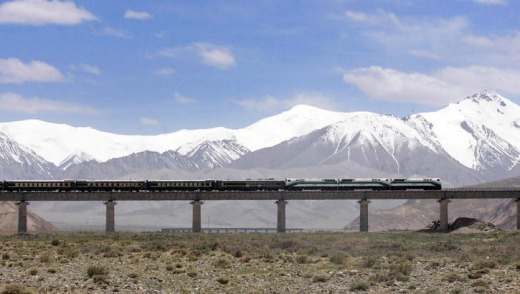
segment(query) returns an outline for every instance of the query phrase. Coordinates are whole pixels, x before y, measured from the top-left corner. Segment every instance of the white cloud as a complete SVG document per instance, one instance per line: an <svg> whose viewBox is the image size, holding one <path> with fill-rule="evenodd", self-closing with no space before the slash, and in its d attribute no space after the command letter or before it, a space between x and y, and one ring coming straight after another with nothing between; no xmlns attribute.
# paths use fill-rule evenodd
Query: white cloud
<svg viewBox="0 0 520 294"><path fill-rule="evenodd" d="M244 108L251 110L263 112L264 111L269 111L274 109L279 108L282 103L282 102L274 97L270 96L267 96L261 99L250 99L232 100L232 102Z"/></svg>
<svg viewBox="0 0 520 294"><path fill-rule="evenodd" d="M9 24L34 25L45 25L49 24L66 25L75 25L87 21L92 21L97 19L93 14L83 8L76 6L74 2L68 1L26 0L16 0L0 4L0 23Z"/></svg>
<svg viewBox="0 0 520 294"><path fill-rule="evenodd" d="M354 22L372 25L378 25L391 24L396 26L400 26L400 22L396 15L392 13L380 10L374 14L369 14L361 12L349 11L345 12L345 16L350 20Z"/></svg>
<svg viewBox="0 0 520 294"><path fill-rule="evenodd" d="M112 27L104 27L103 31L102 32L103 35L112 36L124 39L130 39L134 37L128 32L124 30L117 29Z"/></svg>
<svg viewBox="0 0 520 294"><path fill-rule="evenodd" d="M146 117L140 117L140 121L143 125L152 126L160 125L161 124L160 121L157 120L152 118Z"/></svg>
<svg viewBox="0 0 520 294"><path fill-rule="evenodd" d="M61 72L53 66L41 61L32 61L26 64L15 58L10 58L6 59L0 59L0 83L12 83L35 82L53 82L62 81L64 78Z"/></svg>
<svg viewBox="0 0 520 294"><path fill-rule="evenodd" d="M473 2L481 4L486 4L499 5L503 5L507 4L506 0L473 0Z"/></svg>
<svg viewBox="0 0 520 294"><path fill-rule="evenodd" d="M511 63L520 61L520 31L515 31L515 32L498 36L496 35L491 36L467 35L462 41L469 46L466 46L471 52L475 59L484 60L488 63L499 63L505 65L510 65Z"/></svg>
<svg viewBox="0 0 520 294"><path fill-rule="evenodd" d="M232 102L244 108L255 111L263 112L291 108L294 106L303 104L306 105L315 106L324 109L332 110L336 109L334 101L330 97L318 92L305 92L296 94L295 96L287 99L279 99L270 95L260 99L248 99L232 100Z"/></svg>
<svg viewBox="0 0 520 294"><path fill-rule="evenodd" d="M420 17L414 16L398 16L393 13L380 10L375 13L369 14L361 12L349 11L345 12L345 19L361 26L359 31L376 50L385 50L399 56L405 51L410 56L437 60L453 58L455 52L464 51L468 50L460 45L460 40L468 34L471 24L465 16L457 16L449 18Z"/></svg>
<svg viewBox="0 0 520 294"><path fill-rule="evenodd" d="M236 63L235 59L230 50L224 47L211 44L207 43L196 43L195 46L197 50L198 54L202 59L203 62L208 65L221 69L226 69L231 67L235 65Z"/></svg>
<svg viewBox="0 0 520 294"><path fill-rule="evenodd" d="M197 100L184 96L179 93L175 93L174 96L174 101L176 104L180 104L184 105L197 103Z"/></svg>
<svg viewBox="0 0 520 294"><path fill-rule="evenodd" d="M178 58L181 56L195 56L200 59L202 63L220 69L227 69L236 65L236 60L232 53L228 47L216 45L208 43L194 43L189 45L162 49L157 54L157 56L171 58Z"/></svg>
<svg viewBox="0 0 520 294"><path fill-rule="evenodd" d="M141 20L145 20L153 18L153 17L150 13L146 12L141 12L128 9L125 13L124 16L124 18L129 19Z"/></svg>
<svg viewBox="0 0 520 294"><path fill-rule="evenodd" d="M97 75L101 74L101 70L97 67L92 65L86 64L81 64L77 65L73 65L70 67L72 70L85 72L90 74Z"/></svg>
<svg viewBox="0 0 520 294"><path fill-rule="evenodd" d="M15 93L2 93L0 96L0 105L2 105L0 111L23 113L32 114L44 112L65 113L76 113L92 115L95 114L99 114L99 111L91 107L82 105L69 103L60 101L36 98L27 98Z"/></svg>
<svg viewBox="0 0 520 294"><path fill-rule="evenodd" d="M172 75L177 73L177 71L173 68L161 68L154 71L153 70L153 74L166 76L168 75Z"/></svg>
<svg viewBox="0 0 520 294"><path fill-rule="evenodd" d="M520 95L520 86L517 82L520 78L520 71L481 66L455 67L447 67L430 74L418 73L407 73L391 69L374 66L366 68L359 68L345 72L343 77L345 82L355 85L369 97L373 99L394 102L412 103L428 105L444 105L448 103L458 101L462 98L487 88L501 90L510 94Z"/></svg>

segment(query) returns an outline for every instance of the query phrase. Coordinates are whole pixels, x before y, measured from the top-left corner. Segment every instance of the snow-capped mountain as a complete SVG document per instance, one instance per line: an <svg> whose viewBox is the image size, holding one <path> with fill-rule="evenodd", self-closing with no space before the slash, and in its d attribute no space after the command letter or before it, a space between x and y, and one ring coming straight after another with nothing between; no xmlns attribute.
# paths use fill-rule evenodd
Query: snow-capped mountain
<svg viewBox="0 0 520 294"><path fill-rule="evenodd" d="M218 128L199 130L182 130L172 133L153 136L135 136L112 134L89 128L79 128L33 120L5 123L0 123L0 132L13 141L65 170L73 167L95 169L116 164L119 171L135 172L138 165L124 160L151 160L150 164L141 164L148 170L152 168L162 168L211 169L230 165L234 168L245 169L263 168L274 169L301 168L312 166L343 164L353 166L359 166L396 175L419 175L452 176L462 169L464 174L476 170L475 175L495 173L495 179L517 170L520 159L520 106L495 93L484 91L435 112L417 114L404 118L365 112L341 113L328 111L309 106L297 106L288 111L261 120L256 123L241 129ZM467 183L475 180L474 176L467 175L455 183ZM154 164L159 157L168 164ZM444 171L448 165L449 175Z"/></svg>
<svg viewBox="0 0 520 294"><path fill-rule="evenodd" d="M476 170L486 170L495 168L506 169L511 169L518 164L520 157L520 106L495 93L484 91L465 99L458 103L448 105L447 107L436 112L424 113L413 115L406 119L407 123L419 131L425 138L429 138L434 144L441 148L463 165Z"/></svg>
<svg viewBox="0 0 520 294"><path fill-rule="evenodd" d="M32 179L49 179L56 171L56 167L46 161L34 152L31 150L17 143L4 134L0 132L0 176L4 179L15 179L19 178Z"/></svg>
<svg viewBox="0 0 520 294"><path fill-rule="evenodd" d="M280 114L262 120L243 129L234 129L219 128L196 130L182 130L172 133L153 136L137 136L113 134L86 127L77 127L34 120L0 123L0 130L12 139L36 152L45 159L59 166L70 157L84 158L84 154L100 162L144 151L164 152L174 150L183 155L193 154L195 150L200 150L205 145L212 144L211 154L203 155L208 158L225 158L236 159L237 154L242 154L247 150L253 151L280 143L293 137L303 135L332 123L342 120L347 114L331 112L308 106L301 105ZM216 144L210 142L233 142L234 156L229 152L229 144ZM199 151L196 156L202 156Z"/></svg>

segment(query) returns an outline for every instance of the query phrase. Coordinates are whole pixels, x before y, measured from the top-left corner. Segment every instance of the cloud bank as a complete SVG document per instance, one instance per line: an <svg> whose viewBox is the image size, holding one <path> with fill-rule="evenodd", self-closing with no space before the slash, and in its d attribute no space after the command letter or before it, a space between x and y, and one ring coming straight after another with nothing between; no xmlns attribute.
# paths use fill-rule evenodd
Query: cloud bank
<svg viewBox="0 0 520 294"><path fill-rule="evenodd" d="M76 25L83 22L97 20L96 16L83 8L77 7L74 2L70 1L63 2L59 1L33 0L17 0L0 4L0 24L8 24L31 25L39 26L51 24L58 25Z"/></svg>

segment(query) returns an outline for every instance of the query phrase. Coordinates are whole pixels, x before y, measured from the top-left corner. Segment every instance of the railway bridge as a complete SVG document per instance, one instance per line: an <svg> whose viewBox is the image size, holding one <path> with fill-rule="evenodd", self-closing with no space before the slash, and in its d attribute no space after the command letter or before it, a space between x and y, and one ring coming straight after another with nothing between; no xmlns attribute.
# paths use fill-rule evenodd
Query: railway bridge
<svg viewBox="0 0 520 294"><path fill-rule="evenodd" d="M448 207L451 199L515 199L517 206L517 230L520 230L520 188L500 188L498 189L450 189L429 191L425 190L406 190L386 191L366 190L344 191L213 191L178 191L174 192L160 191L147 191L131 192L127 191L99 192L81 192L77 191L61 192L38 191L26 192L0 192L0 196L3 201L16 201L19 210L18 225L18 233L27 232L27 206L32 201L96 201L103 202L106 206L106 232L115 232L115 205L119 201L189 201L193 208L192 232L201 232L202 205L204 201L235 200L263 200L274 201L277 206L277 232L282 233L286 232L286 215L285 211L287 203L294 200L358 200L360 211L360 232L368 232L368 207L370 200L423 199L430 199L437 200L439 204L439 211L440 229L446 231L448 227Z"/></svg>

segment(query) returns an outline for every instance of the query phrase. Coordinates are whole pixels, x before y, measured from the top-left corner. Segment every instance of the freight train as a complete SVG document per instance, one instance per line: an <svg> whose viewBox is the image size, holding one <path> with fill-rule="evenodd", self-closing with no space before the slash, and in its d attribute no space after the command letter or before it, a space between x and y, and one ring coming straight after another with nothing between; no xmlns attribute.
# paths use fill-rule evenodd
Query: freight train
<svg viewBox="0 0 520 294"><path fill-rule="evenodd" d="M267 179L255 180L141 180L112 181L96 180L18 181L5 180L0 182L0 191L7 192L26 192L47 191L66 192L70 191L89 192L135 191L261 191L304 191L311 190L316 191L363 190L439 190L443 187L439 178L411 178L395 179L385 178L363 179L348 178L342 179L302 179L288 178L284 180Z"/></svg>

